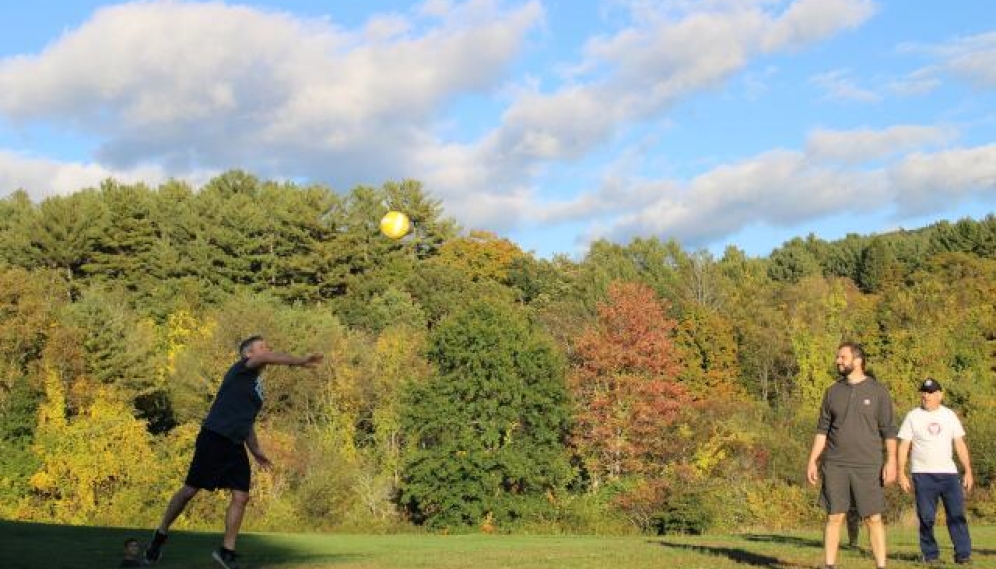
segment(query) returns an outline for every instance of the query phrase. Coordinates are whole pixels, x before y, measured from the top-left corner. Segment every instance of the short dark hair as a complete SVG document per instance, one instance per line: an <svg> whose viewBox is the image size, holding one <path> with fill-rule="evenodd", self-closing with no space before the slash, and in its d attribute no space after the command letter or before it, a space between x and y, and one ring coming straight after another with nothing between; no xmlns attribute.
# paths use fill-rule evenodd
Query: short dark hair
<svg viewBox="0 0 996 569"><path fill-rule="evenodd" d="M129 538L125 540L124 541L124 546L126 547L133 543L137 544L139 543L138 539L134 538Z"/></svg>
<svg viewBox="0 0 996 569"><path fill-rule="evenodd" d="M838 346L838 350L847 347L850 351L853 358L860 359L862 360L862 370L867 369L867 362L865 350L860 343L847 341L842 343Z"/></svg>
<svg viewBox="0 0 996 569"><path fill-rule="evenodd" d="M264 340L264 337L260 335L254 335L245 339L240 342L238 348L238 352L240 356L244 357L247 349L248 349L256 342Z"/></svg>

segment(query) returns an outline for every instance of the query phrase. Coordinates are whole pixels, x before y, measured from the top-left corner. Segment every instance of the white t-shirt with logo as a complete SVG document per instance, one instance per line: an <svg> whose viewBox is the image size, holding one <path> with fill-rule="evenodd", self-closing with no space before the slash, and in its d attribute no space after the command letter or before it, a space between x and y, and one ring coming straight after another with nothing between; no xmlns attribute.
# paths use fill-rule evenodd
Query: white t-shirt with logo
<svg viewBox="0 0 996 569"><path fill-rule="evenodd" d="M953 444L954 440L965 436L965 432L959 419L953 411L943 405L932 412L919 407L908 413L899 429L898 438L911 442L911 473L957 474L958 470L952 456Z"/></svg>

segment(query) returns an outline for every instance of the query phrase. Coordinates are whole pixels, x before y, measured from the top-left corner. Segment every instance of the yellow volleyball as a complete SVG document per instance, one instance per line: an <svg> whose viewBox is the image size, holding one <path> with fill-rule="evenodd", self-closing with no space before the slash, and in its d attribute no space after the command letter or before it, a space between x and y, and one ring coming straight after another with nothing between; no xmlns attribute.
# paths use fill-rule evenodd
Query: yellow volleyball
<svg viewBox="0 0 996 569"><path fill-rule="evenodd" d="M380 228L382 233L386 236L392 239L399 239L405 236L410 231L410 221L407 215L398 211L390 211L380 220Z"/></svg>

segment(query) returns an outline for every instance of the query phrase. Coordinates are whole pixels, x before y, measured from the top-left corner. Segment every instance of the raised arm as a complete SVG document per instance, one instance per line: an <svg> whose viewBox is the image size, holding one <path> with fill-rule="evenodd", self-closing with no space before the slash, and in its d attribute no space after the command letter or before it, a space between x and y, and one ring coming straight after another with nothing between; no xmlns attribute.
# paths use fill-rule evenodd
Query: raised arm
<svg viewBox="0 0 996 569"><path fill-rule="evenodd" d="M306 356L297 356L276 352L272 352L268 351L250 356L247 360L246 366L250 368L256 368L267 365L280 365L313 367L323 360L323 354L310 354Z"/></svg>

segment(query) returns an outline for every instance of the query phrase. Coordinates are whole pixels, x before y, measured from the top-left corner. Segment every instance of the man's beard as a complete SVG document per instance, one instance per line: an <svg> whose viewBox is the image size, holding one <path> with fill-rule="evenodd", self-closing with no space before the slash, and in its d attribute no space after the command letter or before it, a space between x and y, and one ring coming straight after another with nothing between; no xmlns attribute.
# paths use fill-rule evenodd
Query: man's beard
<svg viewBox="0 0 996 569"><path fill-rule="evenodd" d="M843 365L838 365L838 371L841 376L847 376L851 374L855 369L853 365L845 365L841 364Z"/></svg>

